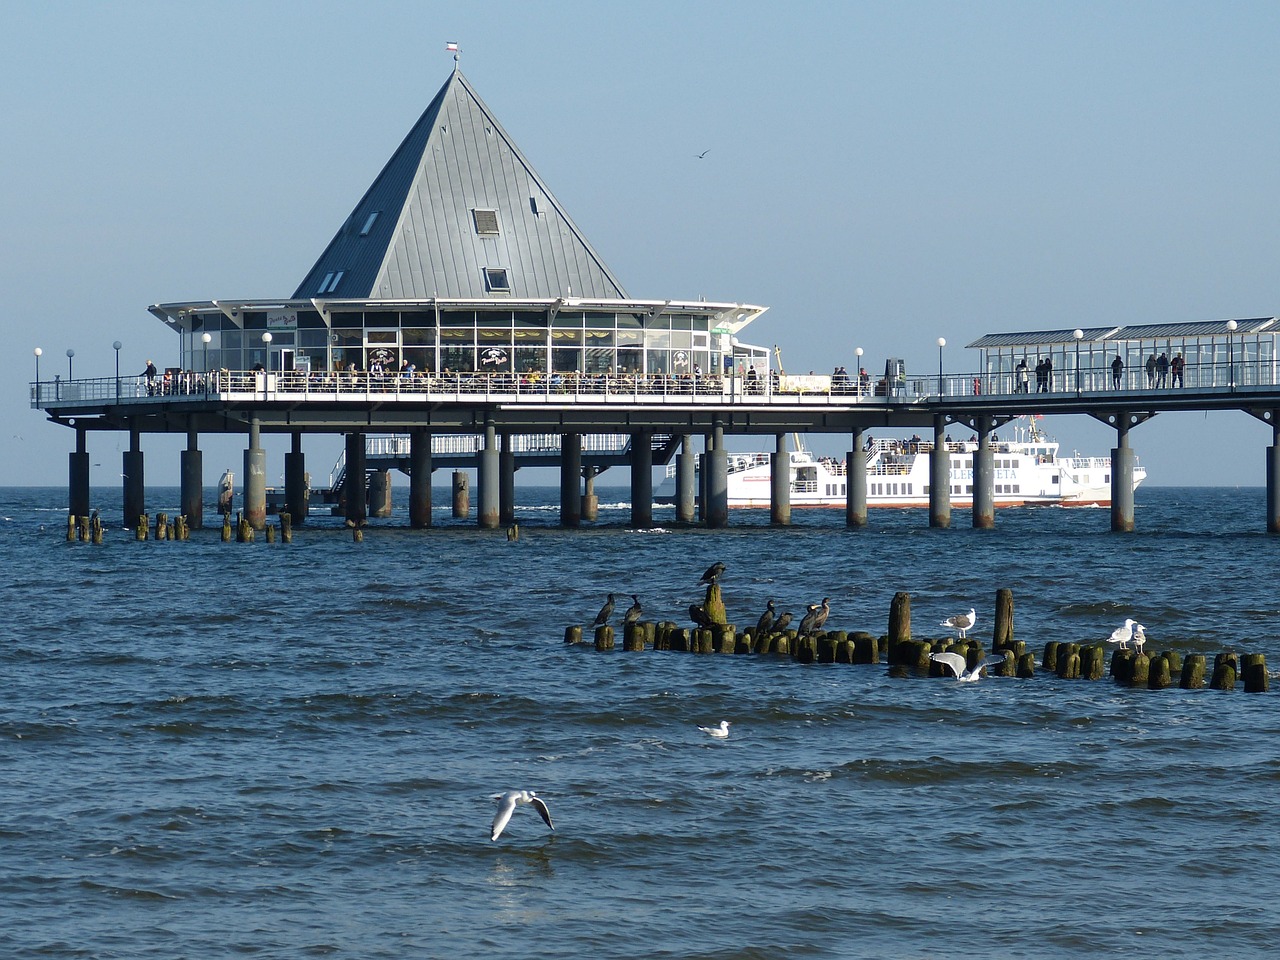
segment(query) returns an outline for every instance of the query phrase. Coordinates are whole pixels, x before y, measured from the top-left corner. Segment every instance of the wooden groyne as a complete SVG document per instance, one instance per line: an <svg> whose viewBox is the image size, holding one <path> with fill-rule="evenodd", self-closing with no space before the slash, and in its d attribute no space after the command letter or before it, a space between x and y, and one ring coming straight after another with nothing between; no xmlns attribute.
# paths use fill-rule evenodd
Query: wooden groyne
<svg viewBox="0 0 1280 960"><path fill-rule="evenodd" d="M987 668L988 675L1025 680L1047 675L1062 680L1098 681L1109 677L1120 686L1138 689L1233 690L1242 684L1245 692L1260 693L1270 690L1264 653L1217 653L1210 674L1206 654L1167 650L1149 655L1138 649L1115 649L1108 668L1106 643L1046 642L1039 663L1025 642L1015 639L1013 591L1001 589L995 595L991 651L978 639L918 638L911 635L911 598L908 592L896 592L890 604L886 633L877 635L865 631L823 630L803 635L796 628L760 633L727 622L719 583L709 584L705 601L700 610L708 622L690 628L672 620L627 622L622 625L621 647L624 652L661 651L708 654L786 657L803 664L887 665L890 677L954 677L944 665L931 659L933 653L959 653L971 671L991 653L1005 653L1004 662ZM614 627L606 623L586 628L578 624L564 628L565 645L592 643L597 651L614 651L618 644Z"/></svg>

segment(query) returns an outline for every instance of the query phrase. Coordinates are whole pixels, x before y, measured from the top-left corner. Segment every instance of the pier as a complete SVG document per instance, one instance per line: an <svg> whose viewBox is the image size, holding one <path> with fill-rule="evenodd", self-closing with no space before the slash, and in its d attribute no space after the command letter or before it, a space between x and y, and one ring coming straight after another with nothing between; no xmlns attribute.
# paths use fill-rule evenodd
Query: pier
<svg viewBox="0 0 1280 960"><path fill-rule="evenodd" d="M1280 319L1258 318L998 333L971 342L961 371L946 372L941 339L938 370L910 376L900 360L886 359L883 376L796 377L774 367L772 350L740 339L767 308L746 303L630 297L462 74L456 68L291 296L270 300L201 300L151 305L150 312L178 336L175 362L137 377L77 378L66 376L40 377L38 346L30 404L75 433L68 471L70 515L90 515L88 433L115 432L129 437L121 466L126 527L146 513L144 436L185 435L181 461L182 514L193 529L203 523L201 435L244 436L243 515L250 527L262 530L268 509L263 435L290 435L282 506L299 525L308 517L304 440L320 434L345 437L341 498L346 519L357 526L387 510L387 469L408 473L411 526L431 525L431 471L461 463L438 448L454 435L475 439L464 455L476 469L479 526L497 529L513 522L515 478L519 465L552 464L560 468L560 523L571 528L595 518L594 480L607 465L628 466L634 527L652 525L653 466L676 462L676 522L727 526L728 437L773 438L775 465L786 464L788 433L847 436L846 525L868 525L864 440L869 430L930 430L929 525L946 529L953 521L947 429L961 423L978 438L973 458L972 525L996 525L992 435L1012 418L1030 415L1089 416L1113 427L1110 528L1132 531L1134 438L1152 416L1213 410L1239 411L1272 425L1273 442L1267 449L1267 530L1280 533ZM775 469L769 500L773 524L791 523L787 472ZM390 435L394 458L370 449ZM455 490L455 508L470 501L465 488Z"/></svg>

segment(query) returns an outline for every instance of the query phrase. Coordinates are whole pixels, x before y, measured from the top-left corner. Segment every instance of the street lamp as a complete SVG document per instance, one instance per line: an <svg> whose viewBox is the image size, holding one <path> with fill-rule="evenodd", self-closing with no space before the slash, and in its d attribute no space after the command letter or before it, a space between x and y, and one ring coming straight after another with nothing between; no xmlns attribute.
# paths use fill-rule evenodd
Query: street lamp
<svg viewBox="0 0 1280 960"><path fill-rule="evenodd" d="M67 348L66 353L68 360L68 381L72 380L72 361L76 351L72 348Z"/></svg>
<svg viewBox="0 0 1280 960"><path fill-rule="evenodd" d="M1228 385L1233 391L1235 386L1234 375L1234 352L1233 335L1238 326L1237 322L1233 319L1227 321L1226 326L1228 332L1229 350L1229 370Z"/></svg>
<svg viewBox="0 0 1280 960"><path fill-rule="evenodd" d="M1079 352L1080 348L1080 343L1084 336L1083 330L1077 327L1072 334L1075 341L1075 349L1076 387L1078 396L1081 392L1082 388Z"/></svg>
<svg viewBox="0 0 1280 960"><path fill-rule="evenodd" d="M122 347L121 341L117 340L113 342L113 348L115 351L115 368L116 390L116 395L117 401L120 397L120 386L119 363L119 352Z"/></svg>
<svg viewBox="0 0 1280 960"><path fill-rule="evenodd" d="M208 347L213 337L206 331L202 336L203 349L204 353L204 375L205 393L207 396L209 389L209 380L210 376L208 358Z"/></svg>
<svg viewBox="0 0 1280 960"><path fill-rule="evenodd" d="M42 348L36 347L33 351L35 359L35 376L38 392L39 381L40 383L39 366L39 362L43 352Z"/></svg>
<svg viewBox="0 0 1280 960"><path fill-rule="evenodd" d="M857 389L858 395L861 395L863 386L861 361L864 351L862 347L856 347L855 352L857 371Z"/></svg>
<svg viewBox="0 0 1280 960"><path fill-rule="evenodd" d="M938 337L937 342L939 350L939 364L938 387L939 398L943 395L944 390L943 379L943 349L946 344L946 339L942 337Z"/></svg>

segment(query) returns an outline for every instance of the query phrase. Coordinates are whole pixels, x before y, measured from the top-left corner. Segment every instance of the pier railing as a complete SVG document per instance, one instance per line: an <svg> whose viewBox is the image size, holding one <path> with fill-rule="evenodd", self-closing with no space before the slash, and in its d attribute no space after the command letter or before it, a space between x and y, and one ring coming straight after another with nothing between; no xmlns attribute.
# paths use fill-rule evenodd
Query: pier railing
<svg viewBox="0 0 1280 960"><path fill-rule="evenodd" d="M904 403L949 398L1025 396L1031 393L1080 396L1153 391L1231 392L1275 388L1280 382L1276 363L1267 359L1187 365L1181 377L1168 374L1152 382L1141 366L1126 368L1117 379L1110 369L1054 370L1041 380L1032 375L1024 383L1016 372L943 374L905 379L890 383L818 377L793 378L805 382L804 388L788 386L788 378L750 380L733 376L678 377L659 375L524 375L500 373L408 374L235 371L188 372L148 380L142 376L41 380L30 384L31 407L40 409L85 403L165 404L213 400L224 401L339 402L343 400L524 403L553 405L576 404L661 404L793 406Z"/></svg>

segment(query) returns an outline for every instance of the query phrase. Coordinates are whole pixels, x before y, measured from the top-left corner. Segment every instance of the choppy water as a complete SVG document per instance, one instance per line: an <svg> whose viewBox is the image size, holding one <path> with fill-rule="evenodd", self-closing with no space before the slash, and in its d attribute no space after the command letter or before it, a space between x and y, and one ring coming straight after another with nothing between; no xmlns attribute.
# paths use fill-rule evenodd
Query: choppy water
<svg viewBox="0 0 1280 960"><path fill-rule="evenodd" d="M916 635L933 636L942 617L974 604L988 638L995 589L1013 588L1020 640L1098 640L1128 615L1146 623L1150 649L1264 651L1276 667L1280 538L1266 536L1262 491L1140 489L1136 535L1109 535L1107 510L1004 510L995 531L927 528L923 511L873 511L871 530L846 532L841 511L796 511L794 528L769 530L766 512L734 513L732 530L627 531L624 490L596 529L556 530L555 490L523 490L521 542L447 521L428 533L376 525L359 545L330 518L298 531L294 545L223 545L212 528L185 544L135 543L114 529L104 547L62 543L64 490L0 490L4 624L0 653L0 955L15 957L563 956L708 958L877 957L1264 956L1280 931L1278 695L1122 690L1109 682L890 680L883 666L799 665L783 658L605 653L561 643L565 624L590 621L607 593L639 594L649 615L674 617L700 596L697 576L715 558L729 565L723 588L732 620L752 623L770 596L785 610L832 596L831 628L883 631L893 592L911 590ZM496 844L487 839L494 791L535 788L552 808L555 834L524 808ZM695 726L731 719L730 740L710 741ZM152 509L175 509L177 491L149 491ZM104 514L118 516L118 492L101 491Z"/></svg>

